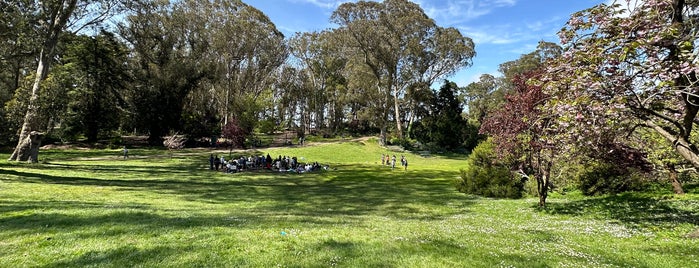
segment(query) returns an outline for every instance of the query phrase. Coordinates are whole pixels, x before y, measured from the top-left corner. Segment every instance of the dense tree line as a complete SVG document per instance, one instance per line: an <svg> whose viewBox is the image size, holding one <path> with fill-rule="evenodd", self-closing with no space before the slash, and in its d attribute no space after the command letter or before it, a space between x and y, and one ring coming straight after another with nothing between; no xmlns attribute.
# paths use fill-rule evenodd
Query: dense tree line
<svg viewBox="0 0 699 268"><path fill-rule="evenodd" d="M4 105L2 110L3 144L18 143L12 159L27 160L30 146L40 141L28 138L30 133L40 133L49 138L64 141L84 140L90 142L126 134L148 135L151 144L162 144L163 137L172 133L182 133L192 140L220 135L229 122L235 122L241 133L270 132L281 128L332 135L349 132L370 134L376 131L384 144L388 137L403 138L414 123L425 117L426 96L435 94L430 88L436 82L462 67L469 66L475 53L473 42L453 28L439 27L417 4L404 0L347 3L340 6L329 19L338 24L339 28L285 37L265 14L241 1L123 1L113 0L91 1L41 1L19 0L3 6L2 59L0 93ZM460 116L460 110L449 114L454 118ZM436 143L452 147L442 139ZM115 12L121 12L123 16L111 17Z"/></svg>

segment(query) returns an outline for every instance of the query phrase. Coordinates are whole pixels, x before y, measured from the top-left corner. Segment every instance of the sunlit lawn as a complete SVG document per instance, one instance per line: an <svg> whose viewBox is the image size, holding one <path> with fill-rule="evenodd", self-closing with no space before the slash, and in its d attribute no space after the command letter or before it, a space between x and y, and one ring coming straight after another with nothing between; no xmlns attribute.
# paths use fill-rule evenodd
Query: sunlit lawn
<svg viewBox="0 0 699 268"><path fill-rule="evenodd" d="M699 228L699 195L696 188L688 187L690 194L683 197L659 194L637 194L589 198L576 195L552 195L548 209L536 209L536 199L510 200L483 199L457 193L453 185L464 159L434 156L426 158L408 153L390 152L409 157L409 171L380 166L380 154L389 152L369 140L298 147L263 149L246 153L296 156L301 159L330 165L332 170L307 174L296 174L265 171L227 174L208 170L208 150L167 151L131 149L129 161L120 159L120 150L46 150L41 153L42 163L35 165L0 161L0 267L68 267L72 266L155 267L169 266L268 267L699 267L699 239L686 237ZM228 156L227 150L212 152Z"/></svg>

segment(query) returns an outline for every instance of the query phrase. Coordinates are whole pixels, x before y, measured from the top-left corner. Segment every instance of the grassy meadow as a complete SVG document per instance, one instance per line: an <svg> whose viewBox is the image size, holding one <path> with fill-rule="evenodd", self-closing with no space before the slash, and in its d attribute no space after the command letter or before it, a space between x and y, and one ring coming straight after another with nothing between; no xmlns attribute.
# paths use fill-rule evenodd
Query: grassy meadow
<svg viewBox="0 0 699 268"><path fill-rule="evenodd" d="M283 173L267 171L226 174L208 170L208 155L214 153L228 155L228 151L184 150L173 153L163 150L132 148L128 160L121 159L120 150L51 149L41 151L39 164L7 162L7 153L0 157L0 267L699 267L699 240L693 235L699 227L699 191L695 185L687 185L688 194L680 197L661 193L641 193L596 197L553 194L546 209L538 209L536 198L513 200L486 199L455 192L454 183L465 158L432 155L428 157L380 148L372 139L293 147L261 149L244 153L298 156L302 161L315 161L330 165L330 170L304 174ZM408 171L379 165L381 153L407 156L409 163Z"/></svg>

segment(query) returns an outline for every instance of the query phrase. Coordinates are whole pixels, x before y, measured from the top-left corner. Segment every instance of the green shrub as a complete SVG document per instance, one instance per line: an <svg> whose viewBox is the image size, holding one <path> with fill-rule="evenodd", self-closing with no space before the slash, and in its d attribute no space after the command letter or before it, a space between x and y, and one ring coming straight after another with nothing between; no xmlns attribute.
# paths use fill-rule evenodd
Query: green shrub
<svg viewBox="0 0 699 268"><path fill-rule="evenodd" d="M278 130L278 127L274 119L270 118L265 120L259 121L258 126L258 132L270 135L274 133L274 132Z"/></svg>
<svg viewBox="0 0 699 268"><path fill-rule="evenodd" d="M524 184L522 180L514 176L508 167L505 165L497 163L493 143L489 140L482 142L474 148L473 152L466 161L466 166L461 171L461 175L457 187L460 192L488 197L507 198L521 198L523 194Z"/></svg>
<svg viewBox="0 0 699 268"><path fill-rule="evenodd" d="M406 138L402 138L392 137L389 141L390 145L395 145L400 146L405 149L407 150L411 150L415 148L416 146L416 142L417 141Z"/></svg>
<svg viewBox="0 0 699 268"><path fill-rule="evenodd" d="M633 170L620 168L613 164L601 162L592 162L584 167L577 177L579 188L585 195L590 195L615 194L630 191L636 191L641 190L645 187L646 181L640 173Z"/></svg>
<svg viewBox="0 0 699 268"><path fill-rule="evenodd" d="M118 135L117 135L110 137L108 140L108 148L113 149L121 148L122 147L124 142L122 137Z"/></svg>

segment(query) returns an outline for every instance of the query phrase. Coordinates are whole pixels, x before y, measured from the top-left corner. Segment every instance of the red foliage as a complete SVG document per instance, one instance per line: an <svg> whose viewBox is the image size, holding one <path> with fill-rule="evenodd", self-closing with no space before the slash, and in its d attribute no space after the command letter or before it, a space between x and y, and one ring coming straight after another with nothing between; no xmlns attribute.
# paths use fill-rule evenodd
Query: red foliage
<svg viewBox="0 0 699 268"><path fill-rule="evenodd" d="M239 147L243 147L245 139L248 134L240 125L239 121L235 117L231 117L228 121L226 125L224 125L222 132L223 137L227 139L231 142L231 145Z"/></svg>
<svg viewBox="0 0 699 268"><path fill-rule="evenodd" d="M480 131L481 134L486 134L493 137L500 157L509 154L517 154L517 152L526 149L523 147L536 147L541 148L541 143L538 139L532 138L543 134L543 130L541 118L542 114L538 107L543 104L547 97L542 91L540 86L527 83L529 79L539 74L539 72L529 72L515 77L512 81L514 85L514 90L505 96L506 102L498 109L492 113L485 119ZM519 137L522 133L530 135L528 144L522 144L524 140Z"/></svg>

